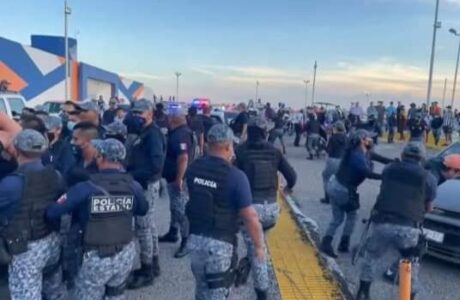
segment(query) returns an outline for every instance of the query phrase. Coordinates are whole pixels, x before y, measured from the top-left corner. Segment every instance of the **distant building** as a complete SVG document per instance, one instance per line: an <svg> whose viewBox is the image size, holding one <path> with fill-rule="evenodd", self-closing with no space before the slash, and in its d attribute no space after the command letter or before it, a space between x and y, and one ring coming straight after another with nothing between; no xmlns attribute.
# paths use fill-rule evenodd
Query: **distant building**
<svg viewBox="0 0 460 300"><path fill-rule="evenodd" d="M0 37L0 80L5 79L10 83L9 90L20 92L28 101L30 105L37 105L49 100L65 100L65 41L63 37L34 35L31 38L31 46L23 45L19 43ZM76 100L103 97L106 102L113 96L126 99L134 99L144 97L151 98L153 94L152 90L145 87L143 83L130 80L110 71L104 70L77 60L77 40L69 38L69 57L70 75L68 80L69 88L69 99Z"/></svg>

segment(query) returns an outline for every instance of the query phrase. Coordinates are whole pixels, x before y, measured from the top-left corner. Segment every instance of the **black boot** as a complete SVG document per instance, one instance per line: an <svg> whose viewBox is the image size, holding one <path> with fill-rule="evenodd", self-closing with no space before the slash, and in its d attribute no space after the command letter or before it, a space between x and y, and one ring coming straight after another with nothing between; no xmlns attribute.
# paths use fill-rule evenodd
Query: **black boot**
<svg viewBox="0 0 460 300"><path fill-rule="evenodd" d="M264 300L268 299L267 295L267 291L262 290L258 289L255 289L256 294L257 296L257 300Z"/></svg>
<svg viewBox="0 0 460 300"><path fill-rule="evenodd" d="M176 243L179 239L178 233L178 229L175 227L170 227L169 232L162 236L158 238L159 242Z"/></svg>
<svg viewBox="0 0 460 300"><path fill-rule="evenodd" d="M152 265L153 271L153 275L154 277L158 277L160 275L160 271L159 258L158 256L153 256Z"/></svg>
<svg viewBox="0 0 460 300"><path fill-rule="evenodd" d="M396 278L397 274L390 268L388 268L383 274L383 279L389 283L394 284L395 284L396 280Z"/></svg>
<svg viewBox="0 0 460 300"><path fill-rule="evenodd" d="M328 196L326 194L325 197L321 199L320 200L321 203L326 204L330 204L330 201Z"/></svg>
<svg viewBox="0 0 460 300"><path fill-rule="evenodd" d="M187 238L185 238L183 237L179 248L177 252L175 253L174 257L176 258L180 258L186 256L189 252L189 250L187 248Z"/></svg>
<svg viewBox="0 0 460 300"><path fill-rule="evenodd" d="M332 242L333 238L332 236L325 236L322 240L320 247L320 250L327 255L333 258L337 258L337 256L334 252L334 250L332 246Z"/></svg>
<svg viewBox="0 0 460 300"><path fill-rule="evenodd" d="M132 275L128 281L127 286L128 289L138 289L153 284L154 277L153 274L153 266L151 265L145 264L141 264L141 269L134 271Z"/></svg>
<svg viewBox="0 0 460 300"><path fill-rule="evenodd" d="M371 300L370 295L370 290L371 282L365 281L360 281L359 289L358 290L355 300Z"/></svg>
<svg viewBox="0 0 460 300"><path fill-rule="evenodd" d="M349 249L350 237L345 235L341 238L338 248L338 251L342 253L348 253L349 251Z"/></svg>
<svg viewBox="0 0 460 300"><path fill-rule="evenodd" d="M411 300L415 300L416 296L416 293L411 293L411 299L410 297Z"/></svg>

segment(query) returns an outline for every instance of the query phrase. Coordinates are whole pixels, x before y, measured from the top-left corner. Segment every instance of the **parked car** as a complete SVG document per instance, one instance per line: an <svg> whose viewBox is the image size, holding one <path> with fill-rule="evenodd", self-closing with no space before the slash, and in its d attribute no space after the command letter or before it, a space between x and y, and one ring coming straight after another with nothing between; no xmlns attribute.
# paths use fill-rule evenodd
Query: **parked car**
<svg viewBox="0 0 460 300"><path fill-rule="evenodd" d="M438 195L434 203L434 208L432 212L426 214L424 224L424 234L428 243L428 254L443 260L458 264L460 264L460 196L453 191L458 190L451 185L460 184L460 180L450 180L438 186ZM460 154L460 142L456 142L439 153L431 160L442 160L442 158L450 154Z"/></svg>
<svg viewBox="0 0 460 300"><path fill-rule="evenodd" d="M63 101L56 101L52 100L54 101L46 101L44 104L40 106L42 110L48 113L49 114L59 114L62 110L64 103Z"/></svg>
<svg viewBox="0 0 460 300"><path fill-rule="evenodd" d="M17 117L17 116L21 115L22 112L24 107L26 107L26 101L22 95L17 93L4 92L0 92L0 111L4 112L5 113L11 118Z"/></svg>

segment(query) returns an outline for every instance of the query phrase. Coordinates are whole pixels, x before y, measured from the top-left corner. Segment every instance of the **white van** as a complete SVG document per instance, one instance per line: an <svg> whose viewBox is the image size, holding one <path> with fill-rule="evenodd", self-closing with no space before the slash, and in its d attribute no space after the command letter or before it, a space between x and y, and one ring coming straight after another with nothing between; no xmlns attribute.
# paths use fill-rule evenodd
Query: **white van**
<svg viewBox="0 0 460 300"><path fill-rule="evenodd" d="M24 107L26 106L26 102L24 98L21 94L8 92L0 92L0 111L4 112L5 113L11 118L15 116L19 116L22 112Z"/></svg>

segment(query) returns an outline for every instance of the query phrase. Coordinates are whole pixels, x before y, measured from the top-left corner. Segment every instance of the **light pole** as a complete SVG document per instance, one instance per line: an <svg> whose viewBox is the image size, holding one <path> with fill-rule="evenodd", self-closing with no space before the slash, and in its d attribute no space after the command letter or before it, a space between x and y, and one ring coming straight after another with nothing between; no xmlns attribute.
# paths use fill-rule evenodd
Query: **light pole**
<svg viewBox="0 0 460 300"><path fill-rule="evenodd" d="M69 61L68 32L68 17L71 13L71 10L69 6L68 8L67 0L64 1L65 6L64 13L65 22L64 26L65 46L65 101L69 100L68 96L69 96L68 76L69 74Z"/></svg>
<svg viewBox="0 0 460 300"><path fill-rule="evenodd" d="M431 97L432 82L433 72L435 54L435 50L436 38L437 29L441 28L441 24L438 20L439 2L439 0L436 0L435 16L434 23L432 45L431 53L430 66L428 84L427 93L427 97L426 101L428 106L430 105Z"/></svg>
<svg viewBox="0 0 460 300"><path fill-rule="evenodd" d="M310 80L305 80L303 81L305 84L305 107L304 107L305 109L308 105L308 85L310 82Z"/></svg>
<svg viewBox="0 0 460 300"><path fill-rule="evenodd" d="M176 102L179 102L179 78L182 74L183 73L177 72L174 73L176 77Z"/></svg>
<svg viewBox="0 0 460 300"><path fill-rule="evenodd" d="M370 93L369 92L365 92L367 103L368 107L370 103Z"/></svg>
<svg viewBox="0 0 460 300"><path fill-rule="evenodd" d="M444 109L446 93L447 83L448 79L446 78L445 77L443 92L442 102L442 106Z"/></svg>
<svg viewBox="0 0 460 300"><path fill-rule="evenodd" d="M255 95L256 100L255 100L257 103L258 99L258 95L260 82L258 81L256 81L256 97Z"/></svg>
<svg viewBox="0 0 460 300"><path fill-rule="evenodd" d="M312 88L312 106L314 105L315 101L315 93L316 77L317 65L317 61L315 60L314 68L314 72Z"/></svg>
<svg viewBox="0 0 460 300"><path fill-rule="evenodd" d="M460 38L459 40L459 46L457 55L457 59L455 72L453 86L452 97L451 102L451 106L453 106L455 98L456 87L458 70L459 66L460 52ZM460 37L460 33L456 33L458 32L454 29L452 28L448 31L453 34L457 37Z"/></svg>

